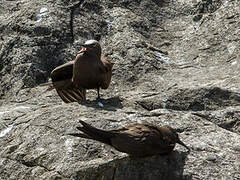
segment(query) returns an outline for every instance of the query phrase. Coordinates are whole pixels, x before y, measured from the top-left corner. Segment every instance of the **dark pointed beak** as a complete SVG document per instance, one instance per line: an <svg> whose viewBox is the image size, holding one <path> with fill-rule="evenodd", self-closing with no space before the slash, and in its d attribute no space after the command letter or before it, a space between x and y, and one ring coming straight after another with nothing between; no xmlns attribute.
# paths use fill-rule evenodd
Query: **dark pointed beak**
<svg viewBox="0 0 240 180"><path fill-rule="evenodd" d="M179 140L177 143L183 146L187 149L189 150L187 151L191 151L191 149L181 141Z"/></svg>

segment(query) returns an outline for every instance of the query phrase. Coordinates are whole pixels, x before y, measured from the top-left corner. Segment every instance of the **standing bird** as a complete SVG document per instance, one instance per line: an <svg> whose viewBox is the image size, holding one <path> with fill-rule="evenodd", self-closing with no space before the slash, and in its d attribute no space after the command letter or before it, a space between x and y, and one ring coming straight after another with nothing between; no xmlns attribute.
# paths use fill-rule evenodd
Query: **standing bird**
<svg viewBox="0 0 240 180"><path fill-rule="evenodd" d="M98 96L97 99L98 101L100 98L100 94L99 92L100 88L107 89L109 85L111 80L113 63L110 62L101 57L101 47L98 41L94 40L89 40L80 46L84 47L78 53L74 60L64 64L57 67L51 72L51 76L52 82L41 84L41 86L50 86L47 90L51 90L55 88L58 94L65 103L76 102L82 101L86 100L86 89L97 89Z"/></svg>
<svg viewBox="0 0 240 180"><path fill-rule="evenodd" d="M73 133L67 134L73 136L91 139L104 143L113 147L120 152L124 152L134 157L142 157L155 155L160 154L166 154L172 152L174 148L176 143L180 144L186 148L190 151L190 149L180 140L178 135L176 131L172 128L168 126L162 126L164 127L157 126L153 124L147 123L141 123L143 124L136 123L130 124L122 128L114 130L110 130L108 131L95 128L81 120L82 127L76 127L83 133Z"/></svg>

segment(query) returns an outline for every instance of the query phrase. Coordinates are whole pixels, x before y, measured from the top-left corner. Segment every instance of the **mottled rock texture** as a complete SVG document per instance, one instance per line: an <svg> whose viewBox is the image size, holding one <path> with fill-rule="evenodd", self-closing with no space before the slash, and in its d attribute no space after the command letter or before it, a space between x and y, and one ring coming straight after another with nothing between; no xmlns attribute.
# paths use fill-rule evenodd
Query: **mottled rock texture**
<svg viewBox="0 0 240 180"><path fill-rule="evenodd" d="M5 0L0 2L0 179L35 179L128 180L215 179L240 179L240 56L240 0L234 0L117 0L87 0L81 1L59 0ZM112 82L107 90L101 91L104 107L100 108L95 100L97 91L87 91L87 103L64 104L55 91L45 92L46 88L37 85L48 81L50 73L55 67L73 59L80 48L80 43L91 38L99 39L103 47L103 54L114 63ZM94 141L68 136L68 132L76 132L79 118L99 128L108 129L118 128L128 123L146 121L162 125L170 125L178 130L181 138L192 150L189 155L183 147L177 145L173 153L166 156L158 156L136 159L129 158L126 154L118 152L110 147Z"/></svg>

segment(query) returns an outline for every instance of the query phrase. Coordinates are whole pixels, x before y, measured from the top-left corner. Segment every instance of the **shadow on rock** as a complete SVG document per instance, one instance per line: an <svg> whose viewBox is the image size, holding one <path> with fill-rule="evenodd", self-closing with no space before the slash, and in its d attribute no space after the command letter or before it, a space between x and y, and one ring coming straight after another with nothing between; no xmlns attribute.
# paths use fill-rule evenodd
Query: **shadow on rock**
<svg viewBox="0 0 240 180"><path fill-rule="evenodd" d="M168 97L167 101L164 101L160 98L155 97L140 99L142 100L136 102L145 109L149 111L156 109L163 108L180 111L193 111L216 110L220 110L230 106L236 106L240 105L240 93L235 92L224 89L217 87L204 88L206 87L202 88L192 89L179 89L172 94L172 95Z"/></svg>
<svg viewBox="0 0 240 180"><path fill-rule="evenodd" d="M100 100L101 104L100 105L98 100L88 100L85 102L80 104L87 106L88 107L92 107L100 110L115 111L118 109L119 109L123 108L122 101L119 97L120 96L114 96L116 97L112 97L107 99L102 99ZM100 106L104 105L103 106L103 107Z"/></svg>
<svg viewBox="0 0 240 180"><path fill-rule="evenodd" d="M162 155L143 158L136 158L126 157L119 159L114 160L108 163L103 164L95 168L89 168L82 171L77 172L73 175L75 179L80 179L83 177L90 180L95 179L102 179L106 180L110 179L127 180L125 179L138 180L174 180L179 179L186 180L190 180L192 179L190 175L185 175L183 174L185 162L188 154L187 152L182 152L174 151L168 155Z"/></svg>
<svg viewBox="0 0 240 180"><path fill-rule="evenodd" d="M170 97L168 99L166 108L176 110L186 110L186 111L190 110L194 111L213 110L218 110L223 109L229 106L236 106L240 104L240 94L236 92L231 91L217 87L213 87L209 88L189 89L178 90L177 92L176 92Z"/></svg>

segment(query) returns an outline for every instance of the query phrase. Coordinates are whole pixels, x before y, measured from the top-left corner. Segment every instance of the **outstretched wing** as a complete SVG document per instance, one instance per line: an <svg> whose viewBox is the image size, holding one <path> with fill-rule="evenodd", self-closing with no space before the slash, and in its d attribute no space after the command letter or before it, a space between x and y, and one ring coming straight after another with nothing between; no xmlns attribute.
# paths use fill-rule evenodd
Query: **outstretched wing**
<svg viewBox="0 0 240 180"><path fill-rule="evenodd" d="M86 100L86 89L79 87L75 87L73 83L72 84L73 68L74 61L69 61L71 62L68 62L55 68L51 73L51 77L53 86L56 90L58 94L65 103L76 102Z"/></svg>
<svg viewBox="0 0 240 180"><path fill-rule="evenodd" d="M57 67L52 71L50 77L51 75L52 82L61 81L69 79L72 79L73 73L73 67L74 61L70 61L66 63Z"/></svg>
<svg viewBox="0 0 240 180"><path fill-rule="evenodd" d="M82 88L79 88L69 87L65 89L56 89L58 94L62 100L66 103L77 102L81 101L85 101L86 99L86 89Z"/></svg>

